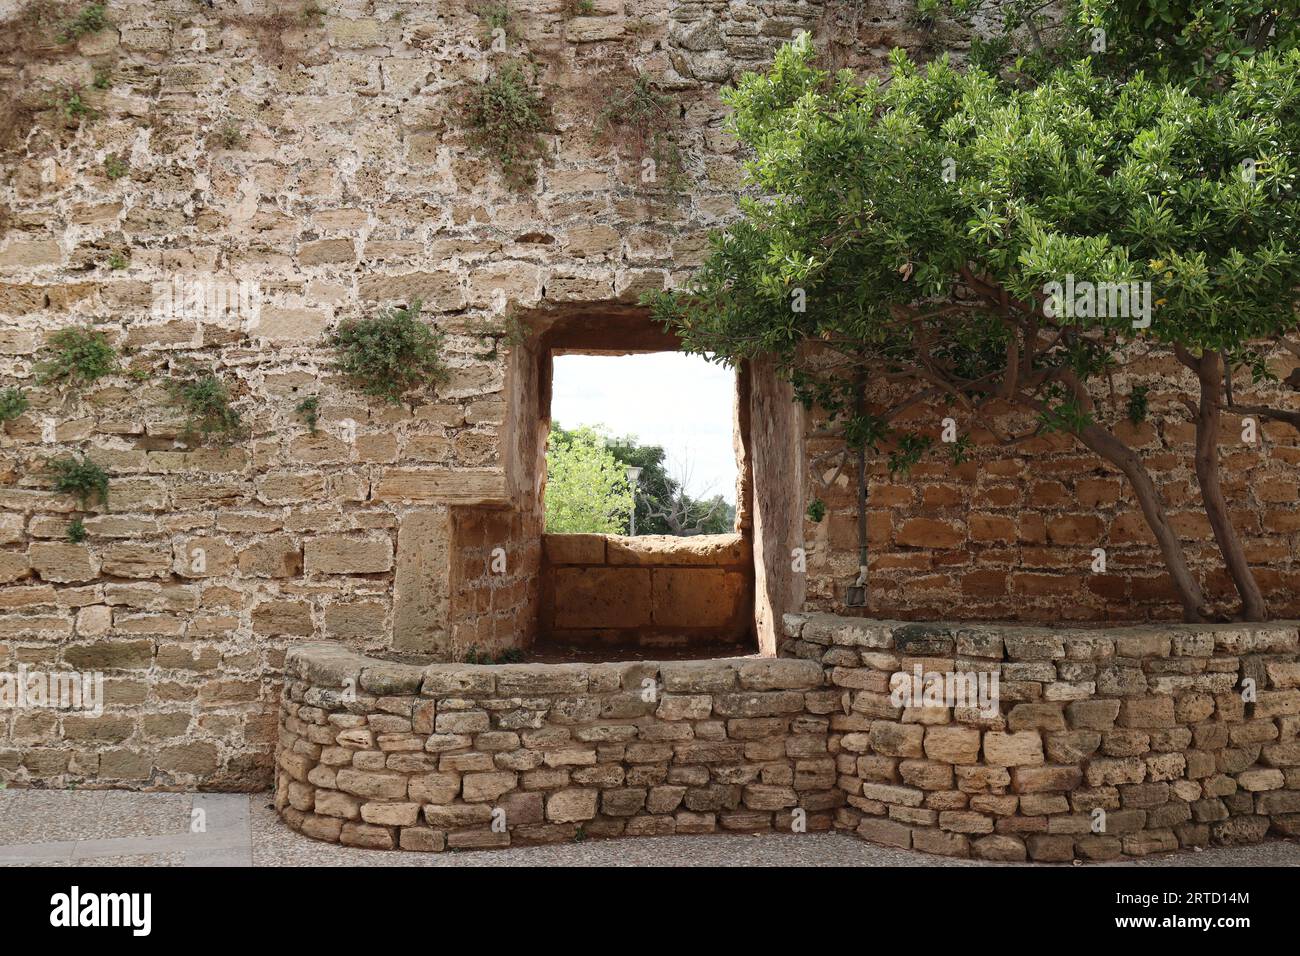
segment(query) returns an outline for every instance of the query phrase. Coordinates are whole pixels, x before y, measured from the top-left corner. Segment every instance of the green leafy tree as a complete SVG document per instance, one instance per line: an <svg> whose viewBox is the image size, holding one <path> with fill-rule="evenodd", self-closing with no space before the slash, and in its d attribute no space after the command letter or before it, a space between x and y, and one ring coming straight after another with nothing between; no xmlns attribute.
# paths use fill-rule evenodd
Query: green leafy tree
<svg viewBox="0 0 1300 956"><path fill-rule="evenodd" d="M626 531L633 504L633 497L624 466L613 455L600 434L587 427L568 432L556 431L549 438L547 453L547 482L545 492L545 525L548 533L591 533L618 534Z"/></svg>
<svg viewBox="0 0 1300 956"><path fill-rule="evenodd" d="M606 447L623 467L633 466L641 469L635 492L636 531L640 535L656 534L681 536L686 535L734 533L735 506L719 495L698 499L686 494L682 482L670 475L666 465L667 454L663 446L641 443L633 435L619 437L604 437ZM566 430L557 423L552 424L552 433L564 440L575 433Z"/></svg>
<svg viewBox="0 0 1300 956"><path fill-rule="evenodd" d="M1154 76L1191 84L1195 88L1217 89L1231 82L1237 66L1267 49L1283 52L1300 47L1300 0L1090 0L1082 0L1076 14L1079 27L1086 31L1101 30L1105 47L1096 60L1128 73L1140 70Z"/></svg>
<svg viewBox="0 0 1300 956"><path fill-rule="evenodd" d="M1247 360L1243 342L1276 335L1296 324L1292 269L1299 219L1295 188L1298 52L1243 60L1228 87L1208 97L1139 76L1128 80L1100 75L1085 60L1054 70L1036 87L1021 89L977 68L961 73L943 59L922 70L896 50L889 82L858 81L846 71L831 76L816 68L807 35L782 49L767 75L748 74L726 96L735 133L753 152L741 219L716 237L690 288L650 298L659 317L673 325L688 350L731 360L772 355L804 404L821 408L848 452L889 450L891 468L907 468L930 448L931 435L894 423L902 412L919 405L943 404L1010 445L1055 429L1069 433L1128 477L1189 620L1203 619L1210 611L1143 458L1116 431L1128 411L1098 402L1101 386L1135 342L1168 344L1193 363L1219 351ZM1064 308L1055 285L1069 280L1124 292L1123 308ZM1025 428L1000 412L1006 408L1032 416ZM1253 157L1254 177L1243 177L1241 160ZM866 381L873 384L872 402L862 400ZM1154 290L1142 308L1143 282Z"/></svg>

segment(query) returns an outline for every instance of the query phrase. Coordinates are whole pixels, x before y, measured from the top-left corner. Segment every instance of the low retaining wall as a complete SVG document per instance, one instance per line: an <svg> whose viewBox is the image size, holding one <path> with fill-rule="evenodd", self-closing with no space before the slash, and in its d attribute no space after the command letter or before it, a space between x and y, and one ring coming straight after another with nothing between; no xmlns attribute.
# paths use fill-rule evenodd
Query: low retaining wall
<svg viewBox="0 0 1300 956"><path fill-rule="evenodd" d="M659 647L722 642L757 648L754 633L754 571L750 541L740 534L681 537L654 535L544 534L540 628L541 640L553 639L566 645L607 643Z"/></svg>
<svg viewBox="0 0 1300 956"><path fill-rule="evenodd" d="M841 828L878 842L940 854L998 860L1101 860L1194 846L1254 842L1267 834L1300 835L1300 629L1296 624L1144 627L1092 630L893 623L813 615L787 615L783 657L577 665L399 665L368 659L327 643L300 646L289 651L277 763L276 807L290 826L312 837L358 846L430 850L553 842L591 836ZM922 697L910 707L893 688L919 673L968 674L996 694L989 707Z"/></svg>
<svg viewBox="0 0 1300 956"><path fill-rule="evenodd" d="M836 827L853 830L868 840L945 855L1000 860L1102 860L1195 846L1256 842L1268 832L1300 836L1300 632L1296 624L1140 627L1096 630L914 624L850 620L826 615L789 615L783 652L823 664L828 682L841 690L841 705L832 718L829 742L847 804L837 812ZM890 682L910 678L918 667L924 672L998 675L998 703L989 714L970 706L899 706Z"/></svg>
<svg viewBox="0 0 1300 956"><path fill-rule="evenodd" d="M753 658L583 665L465 665L401 666L365 658L333 645L305 645L289 651L277 764L276 808L290 826L312 837L357 846L422 850L546 843L601 836L831 828L833 810L844 797L835 787L835 762L827 752L830 711L838 706L838 692L824 689L821 665L810 661Z"/></svg>

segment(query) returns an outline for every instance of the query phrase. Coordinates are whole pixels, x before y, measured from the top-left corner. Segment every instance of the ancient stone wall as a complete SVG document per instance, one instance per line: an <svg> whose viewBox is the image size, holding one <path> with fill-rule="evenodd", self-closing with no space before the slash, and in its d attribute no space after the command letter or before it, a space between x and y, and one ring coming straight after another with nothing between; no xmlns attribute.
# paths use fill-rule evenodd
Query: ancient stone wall
<svg viewBox="0 0 1300 956"><path fill-rule="evenodd" d="M1000 860L1102 860L1191 847L1255 842L1272 833L1295 836L1300 828L1300 631L1294 622L1274 625L1208 625L1082 630L861 622L825 615L787 616L787 653L824 664L828 684L840 690L842 705L831 716L830 744L847 804L837 811L836 824L869 840L943 855ZM920 675L954 673L1000 677L991 709L969 695L963 704L895 690L901 680L910 689L919 668Z"/></svg>
<svg viewBox="0 0 1300 956"><path fill-rule="evenodd" d="M1 101L13 105L0 182L0 388L21 387L31 408L0 426L0 668L103 671L109 703L103 718L0 714L0 774L21 783L257 787L268 782L284 650L308 638L451 659L528 644L536 632L541 554L533 423L545 414L509 319L629 313L640 291L683 283L706 249L706 234L733 215L743 156L723 128L722 83L768 63L776 46L802 28L835 40L833 56L876 71L895 44L925 56L966 46L960 34L923 27L908 0L871 4L595 1L581 16L566 0L517 0L504 54L493 53L483 8L461 2L110 0L107 27L70 41L7 26L0 48ZM958 467L926 462L904 480L874 463L871 479L871 615L906 618L1139 620L1177 615L1155 551L1121 479L1057 435L1008 451L976 433L973 460ZM759 638L773 644L782 611L838 608L857 567L852 468L820 487L821 420L786 405L779 383L753 388L753 432L777 437L753 448ZM1290 426L1265 424L1255 445L1241 444L1239 422L1224 420L1225 486L1275 614L1300 612L1300 447ZM367 400L339 377L322 337L340 321L416 300L444 336L449 380L396 406ZM459 103L471 83L510 60L535 61L550 123L531 187L510 188L493 157L471 148ZM1151 384L1151 419L1132 430L1202 571L1217 563L1190 469L1191 429L1176 397L1191 381L1168 357L1154 356L1116 384ZM598 130L602 99L644 74L674 101L665 123L681 156L680 189L641 182L641 156ZM229 388L246 431L230 443L191 441L168 385L192 368L215 373ZM120 352L120 370L81 389L37 382L50 334L71 326L99 329ZM109 502L88 507L51 491L48 463L83 453L109 474ZM232 292L234 307L211 308L202 290ZM1111 556L1106 574L1087 571L1097 546ZM802 517L813 496L829 508L821 523ZM788 440L791 426L808 427L805 455ZM297 409L306 398L319 403L314 429ZM494 548L507 551L507 573L489 572ZM1285 378L1296 361L1278 356L1272 369ZM1226 577L1210 574L1211 592L1227 595ZM803 548L807 571L785 573Z"/></svg>
<svg viewBox="0 0 1300 956"><path fill-rule="evenodd" d="M754 630L754 600L752 551L747 538L738 534L688 537L551 534L543 536L542 603L540 629L543 641L574 644L655 647L685 647L693 644L730 643L756 649Z"/></svg>
<svg viewBox="0 0 1300 956"><path fill-rule="evenodd" d="M425 668L372 661L333 645L299 645L288 654L277 763L275 806L289 826L315 838L354 846L432 850L552 843L589 837L790 830L796 814L801 828L829 830L838 794L834 762L827 752L828 716L839 694L823 688L819 662L757 658L583 665L435 665Z"/></svg>
<svg viewBox="0 0 1300 956"><path fill-rule="evenodd" d="M302 645L289 653L277 762L276 806L290 826L316 838L363 846L416 849L501 846L600 836L841 828L877 842L944 855L1007 861L1108 860L1192 847L1258 842L1267 835L1300 835L1300 626L1185 626L1074 630L870 622L821 614L787 615L784 657L586 665L396 665L368 659L334 645ZM936 694L950 675L970 675L969 696L944 698Z"/></svg>

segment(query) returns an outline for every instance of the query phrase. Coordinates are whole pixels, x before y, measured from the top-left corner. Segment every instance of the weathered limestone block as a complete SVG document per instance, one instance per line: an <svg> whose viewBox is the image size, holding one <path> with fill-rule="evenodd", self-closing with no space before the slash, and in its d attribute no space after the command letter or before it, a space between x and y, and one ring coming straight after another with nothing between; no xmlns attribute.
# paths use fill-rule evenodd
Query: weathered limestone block
<svg viewBox="0 0 1300 956"><path fill-rule="evenodd" d="M307 540L304 551L304 561L306 574L364 574L385 572L392 569L394 556L392 540L388 538L360 538L342 535L330 535Z"/></svg>
<svg viewBox="0 0 1300 956"><path fill-rule="evenodd" d="M596 816L599 791L594 789L579 788L556 791L548 796L546 802L546 819L554 823L569 823L590 820Z"/></svg>
<svg viewBox="0 0 1300 956"><path fill-rule="evenodd" d="M990 731L984 734L984 760L992 766L1013 767L1041 764L1045 762L1041 735L1036 731L1025 731L1013 733L1005 733Z"/></svg>

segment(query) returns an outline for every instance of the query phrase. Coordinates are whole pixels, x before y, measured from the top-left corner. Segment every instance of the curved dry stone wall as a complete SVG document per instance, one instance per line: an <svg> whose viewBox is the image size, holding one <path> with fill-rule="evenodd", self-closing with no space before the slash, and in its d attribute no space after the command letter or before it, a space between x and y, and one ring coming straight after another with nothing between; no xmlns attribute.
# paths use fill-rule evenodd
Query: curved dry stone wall
<svg viewBox="0 0 1300 956"><path fill-rule="evenodd" d="M788 615L786 653L824 665L827 682L840 692L829 741L846 799L835 823L870 840L944 855L1001 860L1102 860L1196 846L1258 842L1267 832L1300 835L1300 632L1294 622L1265 625L1196 625L1085 630L876 622L817 615ZM942 704L923 692L908 699L917 667L925 674L998 675L996 705L986 710L968 696L964 706Z"/></svg>
<svg viewBox="0 0 1300 956"><path fill-rule="evenodd" d="M846 829L872 841L946 855L1001 860L1102 860L1194 846L1256 842L1270 832L1300 836L1300 632L1295 624L1145 627L1087 631L874 622L816 615L787 615L785 657L563 665L398 665L363 657L334 644L307 644L289 652L277 765L276 807L289 825L310 837L357 846L433 850L551 842L597 836ZM921 693L909 707L898 682L910 686L917 667L922 673L985 675L973 685L994 693L948 706Z"/></svg>
<svg viewBox="0 0 1300 956"><path fill-rule="evenodd" d="M335 645L312 644L289 651L277 762L276 808L291 827L315 838L355 846L432 850L559 842L583 837L831 828L833 808L841 801L833 760L827 752L829 712L837 706L838 693L824 688L820 664L792 659L746 658L656 663L408 666L367 659Z"/></svg>

